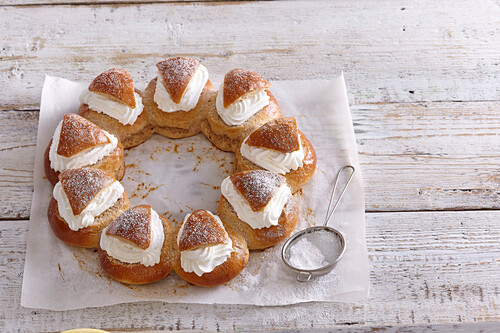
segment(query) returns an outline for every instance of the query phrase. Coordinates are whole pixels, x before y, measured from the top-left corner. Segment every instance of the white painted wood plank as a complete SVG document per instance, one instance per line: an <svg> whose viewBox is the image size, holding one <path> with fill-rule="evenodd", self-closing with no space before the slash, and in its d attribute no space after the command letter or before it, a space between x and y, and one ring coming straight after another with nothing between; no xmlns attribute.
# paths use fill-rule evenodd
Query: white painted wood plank
<svg viewBox="0 0 500 333"><path fill-rule="evenodd" d="M30 212L33 189L33 169L35 153L38 118L39 112L9 111L0 111L0 219L27 218Z"/></svg>
<svg viewBox="0 0 500 333"><path fill-rule="evenodd" d="M454 102L456 103L383 104L355 105L351 107L363 174L366 185L366 210L427 210L500 208L500 102L478 102L472 103Z"/></svg>
<svg viewBox="0 0 500 333"><path fill-rule="evenodd" d="M27 221L5 221L0 224L0 295L3 308L0 314L0 330L5 331L58 331L63 328L76 327L93 327L111 330L145 330L234 331L296 329L326 329L333 326L355 328L351 324L368 326L425 325L453 324L500 321L500 281L496 277L500 276L500 236L500 211L476 211L472 212L367 213L367 238L371 270L372 292L368 301L357 304L310 303L281 307L266 307L215 305L210 306L186 304L141 303L63 312L27 309L19 307L27 228Z"/></svg>
<svg viewBox="0 0 500 333"><path fill-rule="evenodd" d="M362 170L365 182L366 206L367 211L399 211L461 209L499 209L500 197L500 138L500 102L451 102L419 104L375 104L353 105L352 112ZM38 112L1 111L0 119L0 218L28 218L32 195L32 176Z"/></svg>
<svg viewBox="0 0 500 333"><path fill-rule="evenodd" d="M375 326L362 326L352 325L338 326L320 329L313 328L296 330L270 330L266 329L258 331L264 333L268 332L277 333L281 332L286 333L298 332L303 333L359 333L366 332L403 333L434 333L438 332L455 333L471 333L498 332L500 328L500 323L496 322L480 322L482 323L466 324L415 325ZM194 332L205 333L208 331L190 330L179 330L178 332ZM157 331L141 331L135 331L138 333L144 333L159 332ZM119 333L131 332L129 331L115 331ZM218 332L216 329L211 332Z"/></svg>
<svg viewBox="0 0 500 333"><path fill-rule="evenodd" d="M138 0L0 0L0 6L11 6L44 5L65 5L69 4L78 5L96 5L103 4L105 5L110 4L117 5L129 3L138 3ZM213 2L236 1L244 1L242 0L148 0L147 2L151 3L188 2ZM147 1L140 1L145 2Z"/></svg>
<svg viewBox="0 0 500 333"><path fill-rule="evenodd" d="M345 326L341 327L337 326L331 328L319 329L301 329L300 333L352 333L372 332L397 333L405 332L408 333L429 333L434 332L472 333L497 332L500 328L500 323L481 322L483 323L466 324L430 325L408 325L386 326L378 326L374 327L370 326ZM263 333L268 332L276 333L281 332L286 333L299 332L295 330L258 330ZM200 333L208 331L193 331L181 330L177 332L198 332ZM159 332L157 331L151 331L137 331L137 333L144 333ZM117 331L117 333L124 333L130 331Z"/></svg>
<svg viewBox="0 0 500 333"><path fill-rule="evenodd" d="M341 70L345 70L348 90L354 103L472 100L499 100L500 94L500 4L494 0L460 2L445 0L436 6L434 1L428 0L413 4L388 0L373 2L343 0L334 2L324 1L284 1L268 2L204 3L125 5L0 7L0 82L4 83L0 95L0 109L30 109L38 107L44 73L85 81L111 66L121 66L130 71L138 82L146 83L155 75L154 64L167 56L183 54L201 59L216 79L233 67L249 67L272 79L326 78Z"/></svg>

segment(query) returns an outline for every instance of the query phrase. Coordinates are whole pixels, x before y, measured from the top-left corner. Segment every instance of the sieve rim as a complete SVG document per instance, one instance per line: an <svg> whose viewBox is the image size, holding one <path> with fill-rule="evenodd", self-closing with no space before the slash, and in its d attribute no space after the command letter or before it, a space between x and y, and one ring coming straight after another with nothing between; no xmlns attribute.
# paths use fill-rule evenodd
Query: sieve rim
<svg viewBox="0 0 500 333"><path fill-rule="evenodd" d="M298 232L289 238L285 243L282 248L281 254L282 260L286 266L295 271L299 273L303 272L308 273L312 275L323 275L329 273L338 263L342 258L345 252L346 248L346 243L345 238L342 233L338 230L334 228L327 226L313 226ZM326 231L335 234L340 241L341 250L337 258L332 262L324 266L314 269L304 269L298 268L292 265L288 260L285 255L289 246L293 243L299 238L307 234L314 233L320 231Z"/></svg>

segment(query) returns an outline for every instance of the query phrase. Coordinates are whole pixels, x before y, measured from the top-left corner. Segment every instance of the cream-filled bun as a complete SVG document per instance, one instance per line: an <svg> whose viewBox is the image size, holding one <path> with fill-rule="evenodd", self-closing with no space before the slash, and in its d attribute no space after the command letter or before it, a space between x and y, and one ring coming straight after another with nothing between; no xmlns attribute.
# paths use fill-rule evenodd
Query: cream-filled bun
<svg viewBox="0 0 500 333"><path fill-rule="evenodd" d="M160 280L169 274L171 270L170 257L172 230L170 222L165 218L157 213L148 205L140 205L129 209L116 218L111 224L102 231L100 240L99 259L102 268L110 277L121 282L131 284L143 284Z"/></svg>
<svg viewBox="0 0 500 333"><path fill-rule="evenodd" d="M269 90L271 86L270 83L257 73L249 70L237 68L230 71L226 74L217 94L216 103L215 107L207 114L207 118L203 125L202 130L209 140L220 149L227 151L235 151L241 140L258 127L270 120L281 117L281 111L273 95Z"/></svg>
<svg viewBox="0 0 500 333"><path fill-rule="evenodd" d="M284 176L263 170L251 170L234 174L223 180L221 187L222 194L217 212L226 227L233 229L241 233L246 240L250 250L257 249L262 249L272 246L288 237L294 229L298 220L298 207Z"/></svg>
<svg viewBox="0 0 500 333"><path fill-rule="evenodd" d="M47 217L55 235L64 242L71 245L90 248L97 248L99 244L100 234L103 228L110 224L116 217L129 208L128 197L122 185L113 177L98 169L92 168L80 168L76 169L67 169L60 173L58 182L53 189L53 196L49 204Z"/></svg>
<svg viewBox="0 0 500 333"><path fill-rule="evenodd" d="M315 172L316 162L316 155L314 149L309 141L302 132L298 131L296 119L291 117L285 117L269 121L253 132L243 141L236 153L238 171L263 169L284 175L293 193L297 191L308 182Z"/></svg>
<svg viewBox="0 0 500 333"><path fill-rule="evenodd" d="M146 89L144 101L146 110L159 134L173 138L180 138L195 135L201 131L201 123L209 109L215 104L215 93L209 78L208 70L198 60L184 57L174 57L162 61L156 64L158 74L156 78L151 81Z"/></svg>
<svg viewBox="0 0 500 333"><path fill-rule="evenodd" d="M213 287L228 282L240 273L247 264L249 255L245 241L231 230L226 230L219 217L206 210L198 210L186 215L178 231L175 246L175 254L173 268L176 273L185 280L196 285L206 287Z"/></svg>
<svg viewBox="0 0 500 333"><path fill-rule="evenodd" d="M84 90L80 96L81 105L78 112L82 116L97 124L101 128L113 134L119 138L125 148L130 148L139 145L148 139L153 133L153 126L150 125L146 114L143 110L142 93L134 87L133 81L129 73L125 70L117 68L112 68L98 75L90 84L88 89Z"/></svg>
<svg viewBox="0 0 500 333"><path fill-rule="evenodd" d="M63 118L55 130L53 137L46 150L44 163L46 176L53 186L57 183L59 173L64 170L84 167L89 166L100 169L112 175L118 180L122 180L125 170L123 155L123 147L120 141L113 135L104 130L100 129L97 125L76 114L68 113L63 116Z"/></svg>

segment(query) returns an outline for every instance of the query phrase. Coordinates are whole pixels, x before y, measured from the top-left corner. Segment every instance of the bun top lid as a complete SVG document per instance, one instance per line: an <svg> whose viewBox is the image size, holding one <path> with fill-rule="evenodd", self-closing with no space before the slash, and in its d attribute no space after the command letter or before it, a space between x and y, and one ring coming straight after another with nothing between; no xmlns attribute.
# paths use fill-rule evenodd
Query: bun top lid
<svg viewBox="0 0 500 333"><path fill-rule="evenodd" d="M136 108L136 102L133 81L129 72L123 69L116 68L112 68L98 75L90 84L88 90L93 92L107 95L127 105L131 108Z"/></svg>
<svg viewBox="0 0 500 333"><path fill-rule="evenodd" d="M240 68L236 68L225 74L223 86L223 103L225 108L226 108L238 100L247 96L258 90L270 88L271 84L260 75L252 71Z"/></svg>
<svg viewBox="0 0 500 333"><path fill-rule="evenodd" d="M74 216L79 215L84 210L103 189L115 181L115 178L98 169L92 168L79 168L77 169L67 169L61 172L59 176L59 180L63 190L67 197Z"/></svg>
<svg viewBox="0 0 500 333"><path fill-rule="evenodd" d="M274 150L283 153L290 153L300 149L300 140L297 126L296 119L292 117L284 117L272 120L266 123L252 133L246 141L246 145Z"/></svg>
<svg viewBox="0 0 500 333"><path fill-rule="evenodd" d="M63 118L57 151L57 154L66 157L70 157L76 154L99 145L104 145L110 143L110 141L106 134L95 124L76 114L70 113L66 113Z"/></svg>
<svg viewBox="0 0 500 333"><path fill-rule="evenodd" d="M164 82L166 88L169 93L172 100L176 103L180 102L186 90L189 83L200 65L199 61L195 59L182 57L175 57L167 59L156 64L159 72Z"/></svg>
<svg viewBox="0 0 500 333"><path fill-rule="evenodd" d="M277 191L286 180L284 176L267 171L261 170L248 170L231 175L230 179L237 190L244 198L248 203L251 209L255 212L263 210L267 205Z"/></svg>
<svg viewBox="0 0 500 333"><path fill-rule="evenodd" d="M116 218L110 225L106 231L106 235L119 237L124 240L129 242L144 250L150 246L152 233L151 220L152 216L151 211L151 206L147 205L140 205L129 209Z"/></svg>
<svg viewBox="0 0 500 333"><path fill-rule="evenodd" d="M187 217L179 231L178 240L179 251L192 250L204 246L211 246L221 244L226 244L230 241L226 231L219 218L206 210L200 209L193 212Z"/></svg>

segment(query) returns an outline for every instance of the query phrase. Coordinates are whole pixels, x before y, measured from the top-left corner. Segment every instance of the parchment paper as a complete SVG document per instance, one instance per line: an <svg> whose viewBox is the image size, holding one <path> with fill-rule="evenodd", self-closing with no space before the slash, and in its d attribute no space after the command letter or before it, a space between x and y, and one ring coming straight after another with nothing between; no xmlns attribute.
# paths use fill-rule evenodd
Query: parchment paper
<svg viewBox="0 0 500 333"><path fill-rule="evenodd" d="M227 284L214 288L203 288L190 285L173 273L159 282L143 286L128 286L112 280L99 268L96 251L69 246L58 240L51 231L46 215L52 189L44 174L43 163L44 151L64 113L78 111L80 92L87 86L60 78L47 76L43 88L37 141L34 180L34 193L31 211L21 302L23 307L65 310L140 301L151 301L269 305L282 305L313 301L352 302L367 297L369 288L369 274L365 234L364 195L363 183L358 161L357 149L343 76L330 80L296 81L273 81L271 90L278 100L284 115L296 117L299 126L315 147L318 158L316 174L298 197L301 217L297 230L323 222L334 177L338 169L345 164L355 165L357 172L330 225L340 230L346 236L347 248L344 258L330 274L305 283L296 282L295 273L286 268L280 258L281 243L270 249L251 253L249 263L240 275ZM130 198L131 206L146 203L176 223L182 220L185 214L195 209L203 208L216 212L219 198L221 181L232 172L235 154L218 151L202 134L189 138L174 141L155 134L149 141L125 152L126 174L122 182Z"/></svg>

